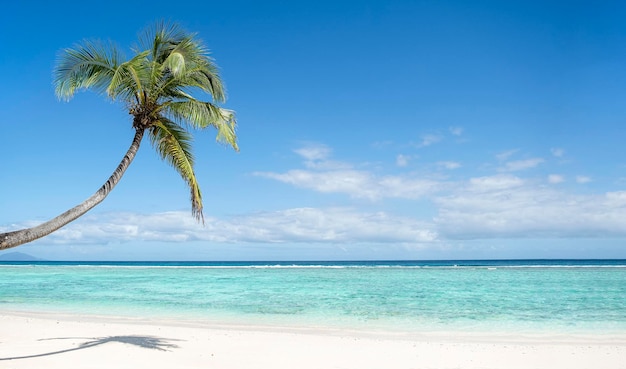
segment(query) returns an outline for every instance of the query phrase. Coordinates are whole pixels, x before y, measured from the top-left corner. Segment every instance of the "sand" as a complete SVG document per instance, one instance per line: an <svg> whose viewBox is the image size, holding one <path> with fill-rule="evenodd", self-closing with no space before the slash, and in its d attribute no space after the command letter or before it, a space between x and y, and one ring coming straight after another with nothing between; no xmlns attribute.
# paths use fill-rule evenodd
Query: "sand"
<svg viewBox="0 0 626 369"><path fill-rule="evenodd" d="M182 369L187 368L249 369L258 368L289 369L331 369L438 368L486 368L545 368L555 369L626 368L626 335L567 335L557 334L517 335L513 333L495 334L473 334L469 332L424 332L405 334L395 332L372 332L331 329L231 326L181 321L82 316L66 316L57 314L10 312L0 311L0 368L48 368L118 368Z"/></svg>

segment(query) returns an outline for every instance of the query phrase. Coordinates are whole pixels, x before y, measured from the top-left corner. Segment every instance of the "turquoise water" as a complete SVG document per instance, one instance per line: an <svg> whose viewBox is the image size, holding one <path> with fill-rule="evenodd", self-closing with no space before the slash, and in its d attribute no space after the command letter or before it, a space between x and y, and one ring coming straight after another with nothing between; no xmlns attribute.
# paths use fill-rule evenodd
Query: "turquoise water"
<svg viewBox="0 0 626 369"><path fill-rule="evenodd" d="M457 330L542 331L626 333L626 261L544 261L391 262L303 263L134 263L0 263L0 309L125 316L174 318L226 323L297 325L324 327L347 327L359 329L397 329L407 331Z"/></svg>

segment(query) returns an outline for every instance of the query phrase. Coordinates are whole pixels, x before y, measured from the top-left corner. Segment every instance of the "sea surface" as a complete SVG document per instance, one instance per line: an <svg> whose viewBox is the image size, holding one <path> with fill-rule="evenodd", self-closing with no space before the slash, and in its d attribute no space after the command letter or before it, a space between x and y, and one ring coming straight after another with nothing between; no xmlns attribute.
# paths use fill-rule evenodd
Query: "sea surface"
<svg viewBox="0 0 626 369"><path fill-rule="evenodd" d="M254 262L0 262L0 310L124 316L130 317L179 319L229 324L245 324L412 331L500 331L505 332L626 333L626 260L478 260L472 261Z"/></svg>

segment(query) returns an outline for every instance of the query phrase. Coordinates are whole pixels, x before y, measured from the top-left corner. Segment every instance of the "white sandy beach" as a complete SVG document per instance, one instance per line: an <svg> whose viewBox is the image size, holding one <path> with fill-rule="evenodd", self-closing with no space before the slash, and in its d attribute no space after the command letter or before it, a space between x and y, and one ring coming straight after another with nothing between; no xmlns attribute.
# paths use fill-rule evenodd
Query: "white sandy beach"
<svg viewBox="0 0 626 369"><path fill-rule="evenodd" d="M626 368L626 335L610 336L524 335L480 335L444 333L426 333L408 336L403 334L267 327L221 326L184 322L126 319L9 312L0 312L0 368L65 368L168 368L209 368L232 369L272 368L276 369L339 368L343 369L390 368L482 368L548 368L552 369L595 368Z"/></svg>

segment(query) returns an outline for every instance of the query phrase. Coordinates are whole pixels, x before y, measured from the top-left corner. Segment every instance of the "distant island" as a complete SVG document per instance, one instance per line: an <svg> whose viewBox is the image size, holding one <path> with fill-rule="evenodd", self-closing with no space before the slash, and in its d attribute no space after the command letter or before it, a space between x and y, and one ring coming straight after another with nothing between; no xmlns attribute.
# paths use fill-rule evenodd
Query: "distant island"
<svg viewBox="0 0 626 369"><path fill-rule="evenodd" d="M28 254L19 252L12 252L8 253L0 254L0 261L42 261L43 259L38 258Z"/></svg>

